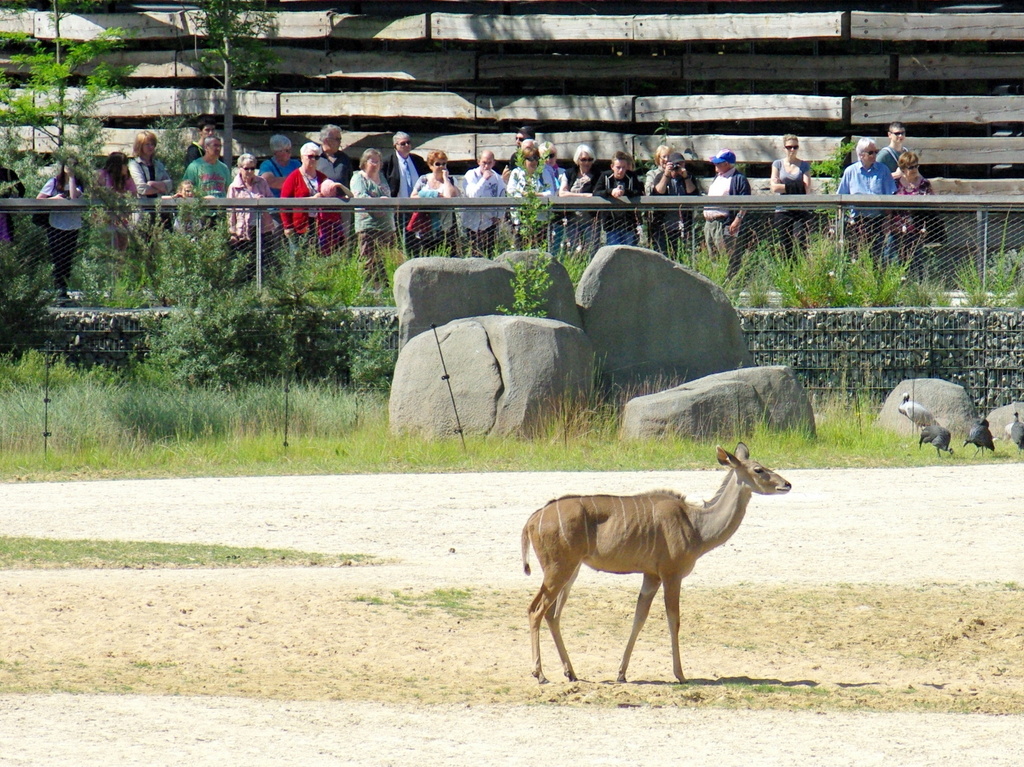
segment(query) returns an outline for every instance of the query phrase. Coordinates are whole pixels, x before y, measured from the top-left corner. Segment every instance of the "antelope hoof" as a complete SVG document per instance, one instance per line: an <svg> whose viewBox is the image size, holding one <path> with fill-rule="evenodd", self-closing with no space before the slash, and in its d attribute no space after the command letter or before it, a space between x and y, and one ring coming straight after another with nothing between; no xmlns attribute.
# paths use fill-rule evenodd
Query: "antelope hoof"
<svg viewBox="0 0 1024 767"><path fill-rule="evenodd" d="M538 671L534 671L533 674L534 677L537 678L539 684L548 684L548 679L544 676L542 672Z"/></svg>
<svg viewBox="0 0 1024 767"><path fill-rule="evenodd" d="M578 678L572 670L569 670L564 673L567 679L572 682L577 682Z"/></svg>
<svg viewBox="0 0 1024 767"><path fill-rule="evenodd" d="M627 681L626 677L624 672L620 672L618 676L616 681L619 683L626 683Z"/></svg>

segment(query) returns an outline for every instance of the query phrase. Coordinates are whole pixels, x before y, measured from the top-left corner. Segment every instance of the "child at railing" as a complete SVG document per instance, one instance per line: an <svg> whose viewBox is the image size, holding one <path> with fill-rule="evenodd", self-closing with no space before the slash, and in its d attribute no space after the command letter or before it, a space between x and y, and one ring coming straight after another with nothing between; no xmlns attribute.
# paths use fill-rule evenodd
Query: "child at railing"
<svg viewBox="0 0 1024 767"><path fill-rule="evenodd" d="M198 212L197 205L189 204L179 205L175 212L173 228L176 233L194 233L200 231L205 223ZM195 187L193 181L181 180L175 193L171 195L164 195L161 199L180 199L195 200Z"/></svg>

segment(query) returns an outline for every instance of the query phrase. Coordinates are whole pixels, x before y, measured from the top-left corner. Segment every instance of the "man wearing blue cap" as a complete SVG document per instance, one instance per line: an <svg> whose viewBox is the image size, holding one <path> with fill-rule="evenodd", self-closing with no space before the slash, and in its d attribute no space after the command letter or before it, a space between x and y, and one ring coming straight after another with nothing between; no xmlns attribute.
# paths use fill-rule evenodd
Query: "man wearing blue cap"
<svg viewBox="0 0 1024 767"><path fill-rule="evenodd" d="M710 251L729 256L728 274L732 276L739 271L741 253L738 244L738 235L745 212L729 210L724 208L705 208L703 212L705 223L705 241ZM716 173L707 193L708 197L747 196L752 194L748 178L735 169L736 157L735 153L728 149L723 149L708 160L714 165Z"/></svg>

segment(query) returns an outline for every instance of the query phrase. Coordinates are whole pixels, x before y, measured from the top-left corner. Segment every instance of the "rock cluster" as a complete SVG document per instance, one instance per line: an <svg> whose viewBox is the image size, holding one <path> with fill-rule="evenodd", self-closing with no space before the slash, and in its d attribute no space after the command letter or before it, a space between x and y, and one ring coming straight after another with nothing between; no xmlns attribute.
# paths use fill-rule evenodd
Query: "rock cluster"
<svg viewBox="0 0 1024 767"><path fill-rule="evenodd" d="M441 436L456 430L456 410L465 433L500 434L529 433L567 403L566 398L590 394L596 367L606 387L650 387L653 382L684 382L751 364L737 316L724 293L710 281L655 252L640 248L617 246L600 248L584 273L574 296L563 265L538 252L509 253L493 261L428 258L405 262L395 274L401 348L391 391L391 429ZM539 259L551 278L546 320L493 316L513 306L512 285L515 264L531 263ZM767 376L760 388L742 380L749 391L741 422L762 417L773 392L801 390L791 372L786 383ZM676 432L698 422L691 434L734 430L734 417L710 425L699 415L675 425ZM735 381L706 381L706 389L733 387ZM780 415L779 423L792 420ZM424 332L435 328L438 336ZM813 413L808 420L813 431Z"/></svg>

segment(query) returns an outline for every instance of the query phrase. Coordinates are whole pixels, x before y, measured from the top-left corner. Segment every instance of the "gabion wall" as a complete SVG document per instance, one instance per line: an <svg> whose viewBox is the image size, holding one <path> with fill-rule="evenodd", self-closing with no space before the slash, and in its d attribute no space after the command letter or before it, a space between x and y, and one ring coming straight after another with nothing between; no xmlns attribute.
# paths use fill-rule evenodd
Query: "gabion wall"
<svg viewBox="0 0 1024 767"><path fill-rule="evenodd" d="M1024 311L1004 309L972 309L886 308L882 309L791 309L743 310L739 312L747 343L757 365L790 365L810 392L866 393L879 403L904 378L941 378L963 386L981 409L997 407L1022 398L1024 361Z"/></svg>
<svg viewBox="0 0 1024 767"><path fill-rule="evenodd" d="M941 378L963 385L981 409L988 409L1024 399L1024 311L1017 309L963 309L887 308L883 309L749 309L738 310L746 341L757 365L790 365L812 394L865 394L878 403L904 378ZM78 364L121 364L132 355L144 353L145 335L141 320L146 313L166 314L167 310L115 311L87 310L62 310L52 315L57 342L54 350ZM397 318L393 307L354 309L354 332L368 334L379 328L390 328L397 335Z"/></svg>

